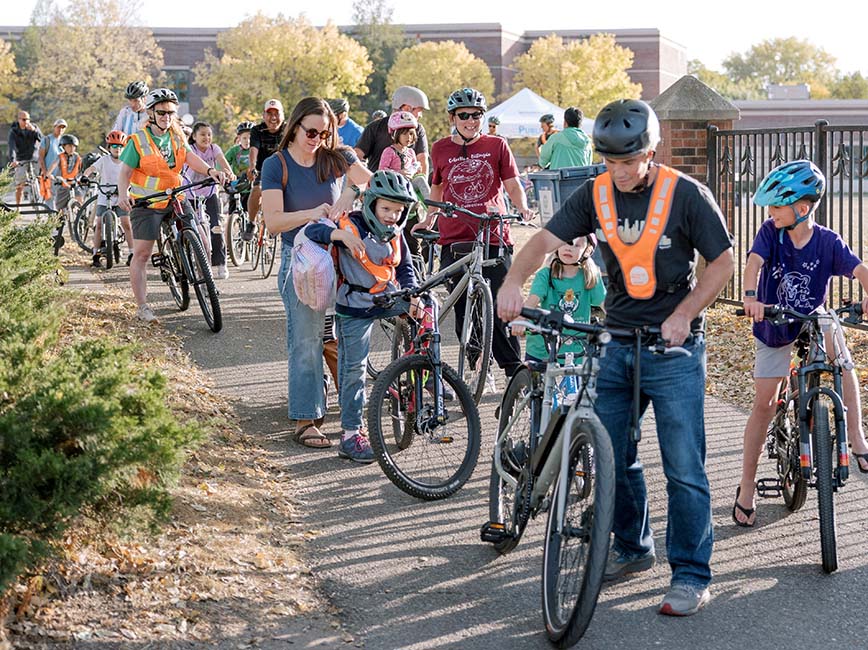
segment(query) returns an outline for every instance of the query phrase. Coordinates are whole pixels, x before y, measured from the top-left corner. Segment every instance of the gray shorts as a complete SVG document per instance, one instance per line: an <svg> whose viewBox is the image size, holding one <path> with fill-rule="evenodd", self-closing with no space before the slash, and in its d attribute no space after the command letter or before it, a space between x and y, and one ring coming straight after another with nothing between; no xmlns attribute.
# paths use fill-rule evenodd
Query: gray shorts
<svg viewBox="0 0 868 650"><path fill-rule="evenodd" d="M24 185L26 183L28 166L28 161L23 161L18 164L14 169L14 182L16 186L20 185ZM34 174L38 174L39 170L38 167L34 169Z"/></svg>
<svg viewBox="0 0 868 650"><path fill-rule="evenodd" d="M756 346L755 364L754 373L754 378L782 378L789 376L789 367L793 351L793 343L779 347L770 347L757 339L754 339Z"/></svg>
<svg viewBox="0 0 868 650"><path fill-rule="evenodd" d="M115 214L120 217L124 217L129 216L129 212L122 209L116 205L111 208ZM98 205L96 208L96 216L100 217L108 210L108 206L102 205Z"/></svg>
<svg viewBox="0 0 868 650"><path fill-rule="evenodd" d="M160 231L160 224L165 216L172 213L172 207L170 205L164 208L157 209L142 207L133 207L130 214L133 237L136 240L155 241L158 239ZM188 201L181 201L187 222L193 223L195 216Z"/></svg>

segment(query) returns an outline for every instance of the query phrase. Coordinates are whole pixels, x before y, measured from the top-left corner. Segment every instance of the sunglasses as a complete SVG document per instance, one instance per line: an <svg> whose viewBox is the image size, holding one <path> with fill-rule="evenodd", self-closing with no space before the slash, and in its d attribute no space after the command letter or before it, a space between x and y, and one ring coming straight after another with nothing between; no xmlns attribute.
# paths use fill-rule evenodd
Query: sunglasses
<svg viewBox="0 0 868 650"><path fill-rule="evenodd" d="M119 144L111 144L110 143L109 148L117 148L122 149L123 147L123 145Z"/></svg>
<svg viewBox="0 0 868 650"><path fill-rule="evenodd" d="M455 115L460 119L465 121L468 120L478 120L483 117L484 113L480 112L471 113L463 112L459 112Z"/></svg>
<svg viewBox="0 0 868 650"><path fill-rule="evenodd" d="M308 139L316 139L317 137L321 140L326 140L332 133L328 130L319 131L315 128L306 129L300 125L300 127L303 132Z"/></svg>
<svg viewBox="0 0 868 650"><path fill-rule="evenodd" d="M161 117L168 116L173 116L177 114L177 111L171 110L161 110L155 109L155 111L156 115Z"/></svg>

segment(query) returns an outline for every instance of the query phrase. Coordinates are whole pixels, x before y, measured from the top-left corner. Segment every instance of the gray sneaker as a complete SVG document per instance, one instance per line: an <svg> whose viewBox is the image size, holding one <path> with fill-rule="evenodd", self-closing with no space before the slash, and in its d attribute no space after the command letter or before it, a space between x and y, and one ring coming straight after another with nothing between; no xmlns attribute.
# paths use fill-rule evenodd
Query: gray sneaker
<svg viewBox="0 0 868 650"><path fill-rule="evenodd" d="M146 304L139 306L136 313L136 318L143 321L148 323L153 322L159 320L155 314L150 306Z"/></svg>
<svg viewBox="0 0 868 650"><path fill-rule="evenodd" d="M711 598L709 588L698 589L689 585L676 584L671 586L669 591L664 598L661 603L658 613L671 616L689 616L696 613L709 602Z"/></svg>
<svg viewBox="0 0 868 650"><path fill-rule="evenodd" d="M612 548L610 548L603 579L605 581L610 581L615 580L632 573L636 573L648 570L654 566L656 560L654 552L640 556L630 556L619 552Z"/></svg>

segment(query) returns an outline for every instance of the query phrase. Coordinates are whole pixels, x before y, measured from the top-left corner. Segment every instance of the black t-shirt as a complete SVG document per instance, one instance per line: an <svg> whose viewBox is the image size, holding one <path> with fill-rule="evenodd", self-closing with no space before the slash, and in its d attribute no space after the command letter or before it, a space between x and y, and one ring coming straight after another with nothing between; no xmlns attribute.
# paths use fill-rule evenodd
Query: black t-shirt
<svg viewBox="0 0 868 650"><path fill-rule="evenodd" d="M593 203L593 179L588 180L572 194L545 227L560 239L566 241L595 232L609 277L606 305L607 324L616 327L633 327L645 325L661 325L695 285L697 253L710 262L733 246L722 213L707 188L690 177L680 174L665 231L659 242L655 257L655 272L657 289L653 298L646 300L632 299L626 290L620 265L604 238ZM637 193L621 193L613 185L619 232L624 228L641 234L654 186ZM704 312L691 324L694 331L704 328Z"/></svg>
<svg viewBox="0 0 868 650"><path fill-rule="evenodd" d="M264 160L278 150L286 123L282 123L279 129L274 133L270 132L264 122L252 128L251 133L250 146L258 148L255 170L261 172Z"/></svg>
<svg viewBox="0 0 868 650"><path fill-rule="evenodd" d="M362 134L354 147L363 152L363 157L366 161L368 169L373 172L378 170L380 159L383 151L394 143L388 131L388 116L370 123L365 127ZM417 138L413 148L416 154L428 152L427 136L421 122L417 128Z"/></svg>

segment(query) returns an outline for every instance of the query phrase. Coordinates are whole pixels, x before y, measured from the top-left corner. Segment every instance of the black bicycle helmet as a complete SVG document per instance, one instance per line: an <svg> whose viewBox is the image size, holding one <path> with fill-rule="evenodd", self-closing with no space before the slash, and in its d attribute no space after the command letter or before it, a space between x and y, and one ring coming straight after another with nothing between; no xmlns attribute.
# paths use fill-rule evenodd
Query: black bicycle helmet
<svg viewBox="0 0 868 650"><path fill-rule="evenodd" d="M622 158L655 150L660 140L660 127L658 119L652 108L644 101L633 99L621 99L610 103L603 108L596 118L593 133L594 148L602 157Z"/></svg>
<svg viewBox="0 0 868 650"><path fill-rule="evenodd" d="M488 119L488 124L492 124L496 126L500 125L500 121L498 117L496 116L490 116Z"/></svg>
<svg viewBox="0 0 868 650"><path fill-rule="evenodd" d="M156 105L161 103L168 102L179 104L179 101L176 94L171 90L167 88L158 88L151 91L148 95L146 101L146 108L151 109Z"/></svg>
<svg viewBox="0 0 868 650"><path fill-rule="evenodd" d="M79 141L77 137L71 134L64 134L59 138L59 142L60 146L69 145L69 144L73 145L77 147L79 146Z"/></svg>
<svg viewBox="0 0 868 650"><path fill-rule="evenodd" d="M343 98L329 99L328 103L333 112L337 115L341 113L349 112L349 104L347 100Z"/></svg>
<svg viewBox="0 0 868 650"><path fill-rule="evenodd" d="M368 183L368 188L364 193L362 214L366 225L373 235L382 241L389 241L400 233L406 221L410 207L417 199L415 192L409 180L404 176L392 170L379 170L373 174ZM382 224L376 216L374 205L378 198L402 203L406 206L400 218L396 224L389 226Z"/></svg>
<svg viewBox="0 0 868 650"><path fill-rule="evenodd" d="M553 124L554 124L555 120L554 115L549 113L550 114L545 114L540 117L540 123Z"/></svg>
<svg viewBox="0 0 868 650"><path fill-rule="evenodd" d="M256 125L251 121L243 121L238 124L236 128L236 134L239 135L245 132L250 132Z"/></svg>
<svg viewBox="0 0 868 650"><path fill-rule="evenodd" d="M487 106L485 96L476 89L466 87L455 91L448 97L447 104L447 112L450 113L462 108L476 108L486 112Z"/></svg>
<svg viewBox="0 0 868 650"><path fill-rule="evenodd" d="M144 81L134 81L127 86L125 93L125 98L130 100L144 97L149 93L149 88Z"/></svg>

